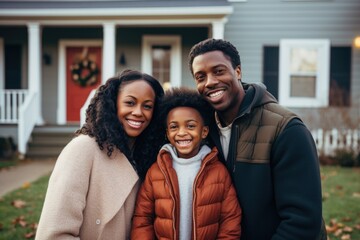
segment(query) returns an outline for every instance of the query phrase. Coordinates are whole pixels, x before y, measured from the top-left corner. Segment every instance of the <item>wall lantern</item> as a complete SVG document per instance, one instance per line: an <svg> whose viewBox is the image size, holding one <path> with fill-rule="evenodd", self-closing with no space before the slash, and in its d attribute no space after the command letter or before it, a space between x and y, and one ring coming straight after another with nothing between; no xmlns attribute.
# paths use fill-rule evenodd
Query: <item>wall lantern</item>
<svg viewBox="0 0 360 240"><path fill-rule="evenodd" d="M355 48L360 48L360 36L357 36L354 40L354 44Z"/></svg>
<svg viewBox="0 0 360 240"><path fill-rule="evenodd" d="M124 54L123 51L120 55L119 62L120 65L125 66L126 64L126 59Z"/></svg>
<svg viewBox="0 0 360 240"><path fill-rule="evenodd" d="M44 53L43 56L43 63L46 65L51 65L52 59L51 60L51 55L47 53Z"/></svg>

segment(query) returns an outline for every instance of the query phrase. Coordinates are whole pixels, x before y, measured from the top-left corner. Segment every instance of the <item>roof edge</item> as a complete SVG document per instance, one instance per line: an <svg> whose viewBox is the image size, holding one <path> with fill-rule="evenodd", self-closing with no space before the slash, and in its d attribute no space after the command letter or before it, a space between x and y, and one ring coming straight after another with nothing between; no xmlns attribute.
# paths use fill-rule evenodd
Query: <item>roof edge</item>
<svg viewBox="0 0 360 240"><path fill-rule="evenodd" d="M106 8L88 9L48 9L0 9L0 16L9 16L32 17L47 17L86 16L154 16L164 16L169 15L173 16L175 15L179 16L194 15L228 15L233 13L233 6L213 6L205 7L201 7L178 7L170 8L166 7L146 8L124 8L110 9Z"/></svg>

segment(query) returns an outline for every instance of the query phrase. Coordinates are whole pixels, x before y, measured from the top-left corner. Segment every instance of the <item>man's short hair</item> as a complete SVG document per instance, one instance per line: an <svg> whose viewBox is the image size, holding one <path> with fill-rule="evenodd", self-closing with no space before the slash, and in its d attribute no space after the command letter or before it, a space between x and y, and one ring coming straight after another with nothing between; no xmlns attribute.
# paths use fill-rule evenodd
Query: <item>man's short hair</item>
<svg viewBox="0 0 360 240"><path fill-rule="evenodd" d="M234 69L238 66L241 66L241 62L239 53L234 45L227 41L220 39L214 39L210 38L205 40L204 40L196 44L191 48L188 58L188 62L189 68L192 74L193 75L194 75L192 67L193 61L196 56L204 54L208 52L215 51L222 51L226 58L227 56L231 62Z"/></svg>

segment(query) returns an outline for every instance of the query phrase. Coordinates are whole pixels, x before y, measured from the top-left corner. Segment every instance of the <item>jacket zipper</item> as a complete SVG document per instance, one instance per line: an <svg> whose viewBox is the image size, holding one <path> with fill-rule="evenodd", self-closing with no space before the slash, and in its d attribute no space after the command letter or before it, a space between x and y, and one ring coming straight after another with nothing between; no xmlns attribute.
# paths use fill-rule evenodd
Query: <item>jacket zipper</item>
<svg viewBox="0 0 360 240"><path fill-rule="evenodd" d="M235 163L234 159L236 158L235 153L236 153L237 143L239 136L239 127L238 125L234 125L234 131L231 137L230 141L228 157L226 163L228 170L230 173L234 173L235 171Z"/></svg>
<svg viewBox="0 0 360 240"><path fill-rule="evenodd" d="M193 227L193 240L196 240L196 223L194 215L195 211L196 193L195 188L196 190L196 186L198 179L205 168L205 167L208 163L210 161L215 157L213 155L213 157L206 161L200 169L197 175L193 184L193 204L192 209Z"/></svg>
<svg viewBox="0 0 360 240"><path fill-rule="evenodd" d="M176 203L174 195L173 197L172 187L169 186L173 186L169 183L168 177L165 173L162 167L163 166L159 166L159 167L161 171L165 177L165 180L169 187L170 193L170 195L173 201L174 205L172 211L172 216L174 220L173 223L174 240L176 240L176 233L175 220L178 220L176 219L175 218L175 205Z"/></svg>

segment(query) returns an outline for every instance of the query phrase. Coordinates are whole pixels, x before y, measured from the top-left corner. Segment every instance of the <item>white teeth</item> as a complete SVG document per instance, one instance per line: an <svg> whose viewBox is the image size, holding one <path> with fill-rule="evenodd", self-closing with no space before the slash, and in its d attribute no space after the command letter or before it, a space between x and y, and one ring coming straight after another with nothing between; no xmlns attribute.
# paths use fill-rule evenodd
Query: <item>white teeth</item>
<svg viewBox="0 0 360 240"><path fill-rule="evenodd" d="M188 145L191 141L189 140L185 140L187 141L177 141L178 144L182 146Z"/></svg>
<svg viewBox="0 0 360 240"><path fill-rule="evenodd" d="M136 126L140 126L141 124L141 122L136 121L128 120L129 124Z"/></svg>
<svg viewBox="0 0 360 240"><path fill-rule="evenodd" d="M225 91L222 90L209 94L210 97L213 98L220 96L222 93L223 95L223 92Z"/></svg>

